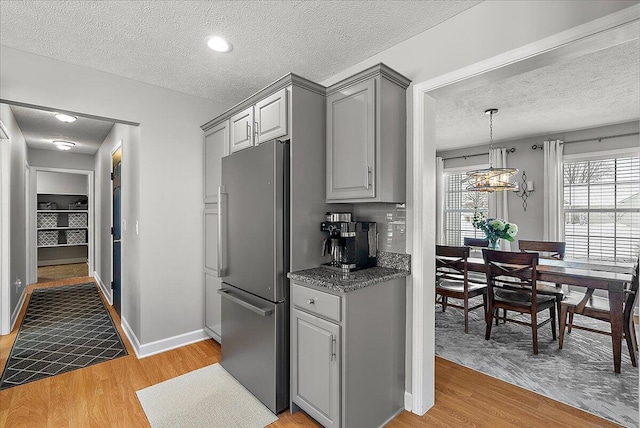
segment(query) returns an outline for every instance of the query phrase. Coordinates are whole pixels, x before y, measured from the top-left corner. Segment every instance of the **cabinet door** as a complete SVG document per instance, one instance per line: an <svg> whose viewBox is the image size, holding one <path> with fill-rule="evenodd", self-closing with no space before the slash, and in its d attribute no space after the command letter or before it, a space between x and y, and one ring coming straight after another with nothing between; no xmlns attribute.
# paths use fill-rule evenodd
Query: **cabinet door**
<svg viewBox="0 0 640 428"><path fill-rule="evenodd" d="M230 118L230 154L247 148L253 146L254 142L254 136L253 132L254 122L254 114L253 107L250 107L245 110L235 115Z"/></svg>
<svg viewBox="0 0 640 428"><path fill-rule="evenodd" d="M217 189L221 184L221 159L229 153L229 122L225 121L206 132L204 139L204 203L217 203Z"/></svg>
<svg viewBox="0 0 640 428"><path fill-rule="evenodd" d="M216 291L221 288L222 281L214 276L207 273L205 273L205 327L217 337L213 337L217 340L220 340L221 336L221 297Z"/></svg>
<svg viewBox="0 0 640 428"><path fill-rule="evenodd" d="M287 120L287 89L285 88L270 96L262 100L255 105L255 133L257 137L256 145L263 142L286 135L288 133Z"/></svg>
<svg viewBox="0 0 640 428"><path fill-rule="evenodd" d="M376 127L375 118L375 79L370 79L330 95L327 99L327 200L334 200L356 198L375 198L375 131Z"/></svg>
<svg viewBox="0 0 640 428"><path fill-rule="evenodd" d="M340 427L340 326L329 322L299 310L292 308L291 313L292 324L291 329L291 393L293 402L305 411L325 427Z"/></svg>

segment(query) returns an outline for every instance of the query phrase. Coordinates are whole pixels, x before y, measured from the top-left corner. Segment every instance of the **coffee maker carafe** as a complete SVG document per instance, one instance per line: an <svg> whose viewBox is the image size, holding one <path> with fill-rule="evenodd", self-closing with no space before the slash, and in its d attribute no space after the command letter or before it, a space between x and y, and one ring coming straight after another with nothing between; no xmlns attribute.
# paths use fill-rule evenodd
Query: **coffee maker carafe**
<svg viewBox="0 0 640 428"><path fill-rule="evenodd" d="M330 261L322 266L345 271L353 271L375 266L376 262L377 243L376 222L352 222L350 213L327 213L327 221L321 224L321 230L329 234L323 245L322 256L330 255Z"/></svg>

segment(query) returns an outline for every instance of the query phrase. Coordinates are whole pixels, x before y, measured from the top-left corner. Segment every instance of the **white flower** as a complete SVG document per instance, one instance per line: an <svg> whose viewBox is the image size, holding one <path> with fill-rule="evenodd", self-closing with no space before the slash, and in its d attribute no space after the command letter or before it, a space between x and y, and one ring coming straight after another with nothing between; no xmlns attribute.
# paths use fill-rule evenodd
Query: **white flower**
<svg viewBox="0 0 640 428"><path fill-rule="evenodd" d="M491 225L493 228L494 229L499 231L504 230L505 226L505 223L500 219L494 219Z"/></svg>
<svg viewBox="0 0 640 428"><path fill-rule="evenodd" d="M512 237L515 237L518 231L518 228L516 224L510 223L507 228L507 234Z"/></svg>

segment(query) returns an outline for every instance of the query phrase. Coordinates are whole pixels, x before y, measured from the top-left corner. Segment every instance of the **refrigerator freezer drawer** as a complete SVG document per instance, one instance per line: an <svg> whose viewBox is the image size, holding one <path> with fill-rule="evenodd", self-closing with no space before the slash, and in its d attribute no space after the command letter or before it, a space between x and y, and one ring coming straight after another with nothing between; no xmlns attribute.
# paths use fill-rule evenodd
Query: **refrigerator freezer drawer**
<svg viewBox="0 0 640 428"><path fill-rule="evenodd" d="M288 408L289 388L288 339L289 335L287 311L287 302L273 303L224 283L220 293L222 300L222 335L224 342L222 349L222 366L275 414Z"/></svg>

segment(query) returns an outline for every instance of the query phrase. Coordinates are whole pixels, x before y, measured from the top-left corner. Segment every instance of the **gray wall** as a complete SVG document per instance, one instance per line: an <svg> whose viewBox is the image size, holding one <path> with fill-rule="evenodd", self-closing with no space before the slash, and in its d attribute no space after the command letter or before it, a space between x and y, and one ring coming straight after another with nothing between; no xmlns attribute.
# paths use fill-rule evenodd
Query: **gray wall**
<svg viewBox="0 0 640 428"><path fill-rule="evenodd" d="M63 194L84 195L88 195L88 179L86 175L80 174L63 173L44 171L38 171L36 175L37 179L37 193L42 194Z"/></svg>
<svg viewBox="0 0 640 428"><path fill-rule="evenodd" d="M109 285L112 280L112 244L110 231L111 223L111 182L110 178L111 166L111 153L118 144L122 141L122 218L126 220L136 218L135 213L139 211L139 176L137 166L140 160L135 157L139 156L140 128L116 123L103 142L95 157L95 198L96 202L95 221L95 259L94 270L110 294L111 290ZM140 239L135 233L135 222L127 221L127 229L122 231L123 251L122 282L122 302L126 306L140 301L140 279L138 266L140 262ZM140 326L140 317L133 317L127 320L132 328Z"/></svg>
<svg viewBox="0 0 640 428"><path fill-rule="evenodd" d="M122 271L137 272L139 281L122 286L133 293L123 307L122 318L142 345L192 332L202 331L203 325L203 198L202 125L228 107L217 103L110 74L31 54L3 46L0 52L0 87L4 98L37 105L140 123L138 144L133 144L125 155L133 171L129 175L135 182L128 186L132 202L125 216L130 226L127 231L135 230L135 222L139 221L139 234L135 240L129 238ZM132 256L137 250L138 258Z"/></svg>
<svg viewBox="0 0 640 428"><path fill-rule="evenodd" d="M81 154L55 150L47 150L28 148L27 156L29 164L36 167L45 167L67 169L89 170L93 170L94 166L94 155Z"/></svg>
<svg viewBox="0 0 640 428"><path fill-rule="evenodd" d="M10 224L9 267L10 311L13 313L26 286L26 270L27 266L26 249L25 167L27 146L22 133L16 122L9 106L5 104L0 104L0 118L7 129L11 137L9 141L3 140L1 144L10 144ZM19 286L14 285L18 281L22 282Z"/></svg>
<svg viewBox="0 0 640 428"><path fill-rule="evenodd" d="M578 140L630 133L639 131L639 121L621 124L545 136L535 137L513 141L494 143L494 147L514 147L517 151L508 155L508 166L516 168L520 171L516 177L517 182L521 184L522 171L526 172L527 180L534 181L535 190L527 200L527 212L523 210L522 199L512 192L508 194L509 214L509 220L517 224L519 229L516 239L525 239L537 240L542 239L544 227L543 220L544 194L543 157L542 149L532 150L531 146L535 144L540 145L545 140L553 140L560 139L566 141ZM603 140L602 142L594 141L580 143L566 144L564 148L564 154L588 153L597 151L639 147L639 136L634 136ZM445 158L488 152L488 145L463 149L437 152L437 156ZM473 166L482 163L488 163L488 156L479 156L471 158L445 161L445 168Z"/></svg>

